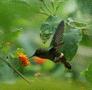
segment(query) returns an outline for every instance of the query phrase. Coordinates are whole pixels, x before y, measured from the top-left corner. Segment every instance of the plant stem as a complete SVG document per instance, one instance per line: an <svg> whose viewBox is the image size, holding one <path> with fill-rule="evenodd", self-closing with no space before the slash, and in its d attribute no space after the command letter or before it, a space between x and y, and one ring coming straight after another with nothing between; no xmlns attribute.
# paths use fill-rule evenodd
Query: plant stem
<svg viewBox="0 0 92 90"><path fill-rule="evenodd" d="M1 56L0 59L1 60L4 62L15 72L24 80L30 85L31 83L25 76L14 67L11 63L6 60L4 60Z"/></svg>

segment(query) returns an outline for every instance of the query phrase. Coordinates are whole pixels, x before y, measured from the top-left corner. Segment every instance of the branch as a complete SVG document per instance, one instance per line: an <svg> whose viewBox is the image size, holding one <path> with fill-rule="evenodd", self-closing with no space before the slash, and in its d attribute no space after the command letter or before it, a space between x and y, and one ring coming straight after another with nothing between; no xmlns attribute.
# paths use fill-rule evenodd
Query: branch
<svg viewBox="0 0 92 90"><path fill-rule="evenodd" d="M20 72L9 62L5 60L1 57L0 56L0 60L2 60L4 62L15 72L24 80L30 85L32 83Z"/></svg>

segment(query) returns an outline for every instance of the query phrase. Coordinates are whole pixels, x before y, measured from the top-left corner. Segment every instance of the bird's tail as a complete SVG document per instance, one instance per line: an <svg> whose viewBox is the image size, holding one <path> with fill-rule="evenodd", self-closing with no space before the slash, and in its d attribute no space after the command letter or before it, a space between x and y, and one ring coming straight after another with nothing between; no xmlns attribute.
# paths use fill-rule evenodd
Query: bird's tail
<svg viewBox="0 0 92 90"><path fill-rule="evenodd" d="M71 69L71 64L68 62L67 61L64 55L61 59L61 61L64 65L66 68Z"/></svg>
<svg viewBox="0 0 92 90"><path fill-rule="evenodd" d="M66 60L66 62L63 62L64 66L69 69L71 69L71 67L70 62L69 64Z"/></svg>

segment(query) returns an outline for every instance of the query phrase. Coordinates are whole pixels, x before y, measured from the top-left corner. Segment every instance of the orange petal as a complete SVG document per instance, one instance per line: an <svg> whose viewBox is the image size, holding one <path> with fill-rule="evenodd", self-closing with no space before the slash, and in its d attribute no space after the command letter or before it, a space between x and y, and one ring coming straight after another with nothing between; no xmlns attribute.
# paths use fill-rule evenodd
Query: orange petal
<svg viewBox="0 0 92 90"><path fill-rule="evenodd" d="M19 59L22 63L23 66L26 66L30 64L29 58L24 54L22 53L19 54Z"/></svg>

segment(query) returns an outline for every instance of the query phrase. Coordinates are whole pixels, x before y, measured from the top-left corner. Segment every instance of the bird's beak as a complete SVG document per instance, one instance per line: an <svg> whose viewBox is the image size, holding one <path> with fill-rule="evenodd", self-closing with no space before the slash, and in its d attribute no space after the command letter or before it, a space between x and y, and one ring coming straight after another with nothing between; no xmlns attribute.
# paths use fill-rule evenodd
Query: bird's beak
<svg viewBox="0 0 92 90"><path fill-rule="evenodd" d="M31 58L35 56L33 53L33 55L28 58Z"/></svg>

